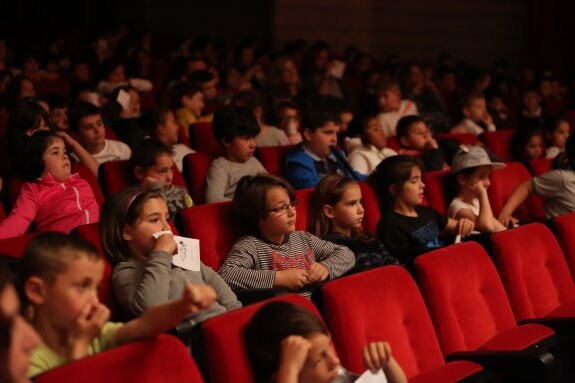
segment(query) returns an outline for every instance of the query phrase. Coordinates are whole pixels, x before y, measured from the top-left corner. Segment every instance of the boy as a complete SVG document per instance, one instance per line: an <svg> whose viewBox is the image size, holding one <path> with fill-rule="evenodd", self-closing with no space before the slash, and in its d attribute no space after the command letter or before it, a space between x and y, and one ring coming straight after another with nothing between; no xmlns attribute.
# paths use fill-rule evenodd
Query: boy
<svg viewBox="0 0 575 383"><path fill-rule="evenodd" d="M288 138L290 145L296 145L302 142L302 136L300 130L300 123L299 112L296 104L291 101L280 101L275 106L275 111L277 126L285 132Z"/></svg>
<svg viewBox="0 0 575 383"><path fill-rule="evenodd" d="M67 114L68 110L68 106L66 101L64 97L59 94L55 93L51 93L44 96L48 103L50 111L50 116L51 120L58 130L64 131L68 131L69 127L68 119Z"/></svg>
<svg viewBox="0 0 575 383"><path fill-rule="evenodd" d="M188 75L188 80L191 84L199 87L203 92L206 103L215 103L217 96L217 89L218 79L208 70L198 70L193 72Z"/></svg>
<svg viewBox="0 0 575 383"><path fill-rule="evenodd" d="M431 131L423 119L418 116L408 116L400 119L397 125L397 138L401 148L399 154L418 155L423 159L426 171L444 170L448 170L449 166L446 162L446 156L444 152L439 146Z"/></svg>
<svg viewBox="0 0 575 383"><path fill-rule="evenodd" d="M414 115L419 115L419 114L416 104L410 100L402 100L402 94L398 83L394 81L384 82L379 86L378 104L380 111L378 118L382 126L387 137L394 136L396 135L396 127L399 119L405 116Z"/></svg>
<svg viewBox="0 0 575 383"><path fill-rule="evenodd" d="M79 101L69 112L68 117L70 128L73 132L77 134L79 143L93 156L93 158L100 164L110 161L126 160L130 158L131 152L130 148L124 143L120 141L105 139L105 128L99 108L91 103L83 101Z"/></svg>
<svg viewBox="0 0 575 383"><path fill-rule="evenodd" d="M465 99L463 110L464 119L457 125L451 129L451 133L457 134L460 133L471 133L477 135L479 135L486 131L492 132L496 130L496 127L491 116L488 112L485 98L482 93L473 93Z"/></svg>
<svg viewBox="0 0 575 383"><path fill-rule="evenodd" d="M367 177L354 171L345 158L344 154L335 148L339 126L338 118L332 113L325 111L313 111L308 114L306 126L303 131L303 142L285 155L284 164L284 169L287 180L297 189L302 189L314 187L319 183L322 178L330 174L339 174L359 180L363 180Z"/></svg>
<svg viewBox="0 0 575 383"><path fill-rule="evenodd" d="M195 86L188 82L179 82L171 87L170 92L171 106L174 111L174 113L177 123L184 128L186 135L189 135L189 126L198 122L211 122L213 115L201 117L202 111L205 106L204 99L204 95L199 87Z"/></svg>
<svg viewBox="0 0 575 383"><path fill-rule="evenodd" d="M212 203L232 199L238 182L244 175L254 175L267 172L263 166L254 156L256 145L255 138L260 131L257 121L251 112L246 107L232 106L225 106L215 113L212 127L214 135L225 153L213 161L210 166L207 173L206 203Z"/></svg>
<svg viewBox="0 0 575 383"><path fill-rule="evenodd" d="M519 128L525 128L529 127L534 128L539 128L545 125L541 104L541 96L535 88L529 88L523 92L522 97L522 107L521 114L519 118Z"/></svg>

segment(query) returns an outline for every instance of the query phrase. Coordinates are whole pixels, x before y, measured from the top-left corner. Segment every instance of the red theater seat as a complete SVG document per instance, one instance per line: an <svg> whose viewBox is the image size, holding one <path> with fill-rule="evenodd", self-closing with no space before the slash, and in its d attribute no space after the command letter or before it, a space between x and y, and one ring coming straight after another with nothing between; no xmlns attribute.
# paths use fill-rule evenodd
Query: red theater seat
<svg viewBox="0 0 575 383"><path fill-rule="evenodd" d="M573 278L575 281L575 213L571 213L556 217L553 221L556 234L565 256Z"/></svg>
<svg viewBox="0 0 575 383"><path fill-rule="evenodd" d="M207 173L211 163L215 158L215 157L203 152L197 152L186 155L183 160L183 173L190 193L195 205L205 204L206 183Z"/></svg>
<svg viewBox="0 0 575 383"><path fill-rule="evenodd" d="M281 146L263 147L257 149L257 155L260 161L265 168L270 174L275 175L281 175L282 171L282 161L285 154L295 146L290 145L285 146Z"/></svg>
<svg viewBox="0 0 575 383"><path fill-rule="evenodd" d="M94 196L100 207L102 206L105 200L102 192L99 185L98 180L95 176L87 167L80 163L75 163L72 168L72 173L79 173L80 177L87 181L90 185L94 194Z"/></svg>
<svg viewBox="0 0 575 383"><path fill-rule="evenodd" d="M538 158L540 159L535 159L530 161L529 166L530 164L530 169L533 176L538 176L546 173L550 171L552 166L553 159L547 158Z"/></svg>
<svg viewBox="0 0 575 383"><path fill-rule="evenodd" d="M481 138L485 144L491 151L491 152L499 157L505 161L511 161L510 149L509 144L511 138L515 131L516 130L500 130L493 132L486 132L481 135Z"/></svg>
<svg viewBox="0 0 575 383"><path fill-rule="evenodd" d="M190 140L186 133L185 129L180 125L178 125L178 140L179 142L184 144L191 148L191 145Z"/></svg>
<svg viewBox="0 0 575 383"><path fill-rule="evenodd" d="M364 217L362 225L365 232L376 236L377 229L377 225L381 217L381 214L378 199L373 189L370 184L366 181L359 183L362 195L362 202L364 209Z"/></svg>
<svg viewBox="0 0 575 383"><path fill-rule="evenodd" d="M295 227L296 230L308 231L312 194L314 190L312 187L308 189L301 189L295 191L295 197L299 200L300 204L297 208L296 220Z"/></svg>
<svg viewBox="0 0 575 383"><path fill-rule="evenodd" d="M219 156L221 154L222 150L219 144L213 134L212 129L212 122L202 122L190 125L189 130L189 135L192 146L196 151L203 152L215 157Z"/></svg>
<svg viewBox="0 0 575 383"><path fill-rule="evenodd" d="M8 238L0 239L0 253L14 258L20 258L32 238L33 238L39 233L30 233L24 235Z"/></svg>
<svg viewBox="0 0 575 383"><path fill-rule="evenodd" d="M427 172L423 174L423 181L426 186L424 192L429 207L433 208L441 214L446 216L450 202L445 189L446 181L450 174L450 171L433 171L431 172Z"/></svg>
<svg viewBox="0 0 575 383"><path fill-rule="evenodd" d="M437 139L451 139L459 142L464 145L473 146L479 144L479 138L475 134L469 133L459 133L455 134L449 133L438 133L436 136Z"/></svg>

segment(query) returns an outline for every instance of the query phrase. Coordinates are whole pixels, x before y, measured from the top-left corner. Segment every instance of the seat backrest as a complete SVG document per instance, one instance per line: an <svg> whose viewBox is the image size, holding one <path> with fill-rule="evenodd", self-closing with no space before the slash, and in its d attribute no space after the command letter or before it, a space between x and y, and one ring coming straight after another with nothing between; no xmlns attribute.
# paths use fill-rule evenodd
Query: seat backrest
<svg viewBox="0 0 575 383"><path fill-rule="evenodd" d="M364 209L364 216L362 224L364 231L369 234L376 235L377 229L377 225L381 217L381 214L378 199L374 190L370 184L367 181L359 182L362 195L362 202Z"/></svg>
<svg viewBox="0 0 575 383"><path fill-rule="evenodd" d="M191 147L190 140L186 133L186 130L180 125L178 125L178 141L183 144L184 144L189 147Z"/></svg>
<svg viewBox="0 0 575 383"><path fill-rule="evenodd" d="M401 149L398 139L394 136L389 136L391 137L387 137L386 142L386 147L387 147L397 152L398 151Z"/></svg>
<svg viewBox="0 0 575 383"><path fill-rule="evenodd" d="M222 151L222 149L216 139L212 131L212 122L199 122L194 124L190 125L189 130L189 135L192 146L196 151L202 152L208 154L213 157L216 157L220 155Z"/></svg>
<svg viewBox="0 0 575 383"><path fill-rule="evenodd" d="M264 167L270 174L275 175L281 175L282 169L282 161L284 156L287 152L293 148L293 145L288 145L284 146L280 146L262 147L258 148L256 154L260 161Z"/></svg>
<svg viewBox="0 0 575 383"><path fill-rule="evenodd" d="M207 173L211 163L215 158L214 156L201 152L197 152L195 153L191 153L185 156L183 160L183 173L193 200L195 205L197 205L205 203L206 184Z"/></svg>
<svg viewBox="0 0 575 383"><path fill-rule="evenodd" d="M197 206L185 209L181 212L182 234L187 237L198 239L200 242L200 256L203 263L217 271L227 256L232 247L239 237L241 232L233 212L232 205L230 201L216 203Z"/></svg>
<svg viewBox="0 0 575 383"><path fill-rule="evenodd" d="M523 164L516 162L506 163L506 168L498 169L493 171L490 178L491 184L488 190L488 194L494 216L497 217L505 204L517 186L523 182L531 179L531 175ZM523 223L533 222L537 220L541 221L545 219L545 215L541 198L537 196L533 195L528 197L526 201L518 207L513 215Z"/></svg>
<svg viewBox="0 0 575 383"><path fill-rule="evenodd" d="M441 214L446 215L450 202L448 199L447 192L445 188L446 181L450 174L450 171L433 171L423 173L423 181L426 186L424 190L425 196L429 207L433 208Z"/></svg>
<svg viewBox="0 0 575 383"><path fill-rule="evenodd" d="M28 245L31 239L35 237L39 233L30 233L19 236L1 239L0 240L0 253L14 258L20 258Z"/></svg>
<svg viewBox="0 0 575 383"><path fill-rule="evenodd" d="M2 221L6 218L6 214L3 206L0 202L0 222Z"/></svg>
<svg viewBox="0 0 575 383"><path fill-rule="evenodd" d="M119 139L116 133L112 128L106 127L105 130L105 138L109 140L112 140L119 141Z"/></svg>
<svg viewBox="0 0 575 383"><path fill-rule="evenodd" d="M552 166L553 159L549 158L537 158L539 159L534 159L530 161L529 166L530 164L530 169L533 176L538 176L546 173L550 171Z"/></svg>
<svg viewBox="0 0 575 383"><path fill-rule="evenodd" d="M276 300L286 301L300 305L314 312L317 316L321 317L314 305L308 299L296 294L289 294L274 299L250 305L218 316L207 321L202 324L202 331L209 369L209 382L214 383L251 383L255 382L252 370L245 347L243 332L246 325L261 306L268 302Z"/></svg>
<svg viewBox="0 0 575 383"><path fill-rule="evenodd" d="M451 139L457 141L462 144L466 145L471 146L477 145L479 143L479 139L477 135L470 133L455 133L457 134L449 133L438 133L436 136L437 139Z"/></svg>
<svg viewBox="0 0 575 383"><path fill-rule="evenodd" d="M553 222L556 235L561 246L571 272L572 277L575 281L575 213L571 213L563 215L554 218Z"/></svg>
<svg viewBox="0 0 575 383"><path fill-rule="evenodd" d="M200 383L204 381L191 354L181 341L171 335L161 335L152 339L133 342L62 366L47 372L34 379L37 383L76 382L81 381L87 383L122 383L126 382L155 383L159 382L172 383L188 382L193 383Z"/></svg>
<svg viewBox="0 0 575 383"><path fill-rule="evenodd" d="M491 151L491 152L505 161L511 161L510 148L510 140L515 131L516 130L501 130L497 131L491 132L486 132L481 135L481 138L485 144Z"/></svg>
<svg viewBox="0 0 575 383"><path fill-rule="evenodd" d="M531 318L542 318L561 305L575 300L575 286L563 253L551 230L541 223L533 223L495 234L492 238L492 248L498 271L504 284L516 318L519 321Z"/></svg>
<svg viewBox="0 0 575 383"><path fill-rule="evenodd" d="M86 166L80 163L75 163L72 168L72 173L79 173L80 177L87 181L90 185L94 194L96 200L100 207L102 206L105 200L97 178L95 176Z"/></svg>
<svg viewBox="0 0 575 383"><path fill-rule="evenodd" d="M475 350L489 339L501 331L516 327L516 322L501 280L494 265L487 254L477 242L467 242L462 244L451 246L416 257L416 271L421 290L434 323L440 344L445 355L455 352Z"/></svg>
<svg viewBox="0 0 575 383"><path fill-rule="evenodd" d="M296 190L295 193L296 199L300 200L300 204L297 209L297 213L295 226L296 230L308 231L311 204L311 200L314 188L304 189Z"/></svg>
<svg viewBox="0 0 575 383"><path fill-rule="evenodd" d="M375 341L386 341L390 343L394 356L406 374L408 378L444 364L443 356L427 309L415 282L405 269L395 266L388 266L349 276L329 282L323 286L321 291L324 317L332 334L334 343L339 351L342 365L355 372L363 372L362 349L367 343Z"/></svg>

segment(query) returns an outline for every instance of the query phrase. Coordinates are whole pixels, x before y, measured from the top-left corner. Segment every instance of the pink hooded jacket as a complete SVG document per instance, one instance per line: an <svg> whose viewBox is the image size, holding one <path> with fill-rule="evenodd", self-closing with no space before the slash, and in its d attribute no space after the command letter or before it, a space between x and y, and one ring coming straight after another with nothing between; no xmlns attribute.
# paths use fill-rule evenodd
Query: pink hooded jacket
<svg viewBox="0 0 575 383"><path fill-rule="evenodd" d="M99 221L99 206L88 182L80 178L78 174L73 174L68 179L61 183L57 181L50 175L39 179L35 182L27 182L23 184L15 204L9 215L0 225L0 238L7 238L25 234L33 222L37 231L58 231L68 233L77 226Z"/></svg>

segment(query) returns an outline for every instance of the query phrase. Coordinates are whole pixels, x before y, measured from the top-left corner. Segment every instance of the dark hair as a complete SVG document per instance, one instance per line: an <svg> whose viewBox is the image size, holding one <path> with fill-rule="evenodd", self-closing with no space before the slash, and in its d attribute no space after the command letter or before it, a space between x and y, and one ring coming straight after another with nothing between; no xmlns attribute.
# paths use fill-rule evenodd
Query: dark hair
<svg viewBox="0 0 575 383"><path fill-rule="evenodd" d="M393 79L392 80L388 79L383 79L377 84L376 89L377 87L377 93L380 94L386 91L388 91L394 89L400 92L401 92L401 88L399 83L397 80Z"/></svg>
<svg viewBox="0 0 575 383"><path fill-rule="evenodd" d="M561 115L556 117L551 120L544 126L545 132L546 134L550 135L554 133L560 126L563 123L567 123L569 127L570 128L571 128L569 119L564 115Z"/></svg>
<svg viewBox="0 0 575 383"><path fill-rule="evenodd" d="M188 75L188 81L193 85L201 87L203 84L212 81L214 78L214 76L210 71L206 70L197 70L199 71L195 71Z"/></svg>
<svg viewBox="0 0 575 383"><path fill-rule="evenodd" d="M15 164L19 176L28 182L35 182L39 178L40 178L45 169L45 165L43 159L43 154L49 146L55 140L64 140L55 133L50 131L41 130L34 133L28 140L23 148L19 157L20 159L17 164Z"/></svg>
<svg viewBox="0 0 575 383"><path fill-rule="evenodd" d="M71 261L80 258L87 258L94 261L101 261L101 256L94 245L79 236L66 234L57 232L43 232L32 239L26 248L21 259L20 270L22 283L25 283L30 277L35 276L39 277L45 280L49 283L53 283L58 275L66 271Z"/></svg>
<svg viewBox="0 0 575 383"><path fill-rule="evenodd" d="M200 87L188 81L180 81L171 86L169 90L170 107L175 110L182 107L182 99L184 96L191 97L198 93L203 93Z"/></svg>
<svg viewBox="0 0 575 383"><path fill-rule="evenodd" d="M244 136L253 137L257 136L260 132L260 128L254 115L245 107L229 105L221 108L215 112L212 124L212 130L215 138L222 147L224 142L230 142L236 137L240 137Z"/></svg>
<svg viewBox="0 0 575 383"><path fill-rule="evenodd" d="M479 92L471 92L465 96L463 100L462 105L464 108L469 107L470 107L472 102L477 99L485 99L485 97L483 93Z"/></svg>
<svg viewBox="0 0 575 383"><path fill-rule="evenodd" d="M154 138L149 138L141 141L133 150L129 161L131 169L138 167L144 170L155 165L157 158L161 155L165 154L173 156L173 151L168 145Z"/></svg>
<svg viewBox="0 0 575 383"><path fill-rule="evenodd" d="M6 87L4 95L5 104L6 108L10 111L14 106L16 106L21 98L20 96L22 84L24 81L28 81L33 84L33 82L31 78L25 75L19 75L14 78L10 81Z"/></svg>
<svg viewBox="0 0 575 383"><path fill-rule="evenodd" d="M140 125L144 131L146 133L152 137L156 137L158 134L158 130L159 126L165 124L167 119L167 116L170 110L164 107L156 107L154 108L145 110L142 114L140 121Z"/></svg>
<svg viewBox="0 0 575 383"><path fill-rule="evenodd" d="M101 79L106 80L107 80L108 76L117 68L121 66L125 68L125 64L123 60L117 57L109 57L102 62L100 66L100 75Z"/></svg>
<svg viewBox="0 0 575 383"><path fill-rule="evenodd" d="M406 182L410 179L413 167L418 167L423 174L424 167L421 160L418 156L398 155L389 157L383 160L370 175L368 180L373 186L379 201L380 208L382 213L392 210L394 203L394 198L390 189L394 186L397 190L401 190Z"/></svg>
<svg viewBox="0 0 575 383"><path fill-rule="evenodd" d="M54 109L59 109L66 108L68 107L68 103L65 97L62 95L58 93L47 93L43 95L43 99L46 101L49 106L51 111Z"/></svg>
<svg viewBox="0 0 575 383"><path fill-rule="evenodd" d="M73 107L69 109L68 114L69 125L71 130L78 133L79 128L79 124L82 119L89 116L101 115L100 109L92 103L83 101L78 101Z"/></svg>
<svg viewBox="0 0 575 383"><path fill-rule="evenodd" d="M396 131L397 140L400 141L400 138L409 136L409 130L413 124L421 122L426 123L420 116L412 115L409 116L405 116L400 119L397 124Z"/></svg>
<svg viewBox="0 0 575 383"><path fill-rule="evenodd" d="M325 125L330 122L339 123L340 117L331 110L323 109L313 109L308 111L303 115L302 125L305 129L309 129L311 132L315 132L319 128L323 127Z"/></svg>
<svg viewBox="0 0 575 383"><path fill-rule="evenodd" d="M543 139L543 135L541 129L536 127L524 127L515 131L511 138L509 142L509 150L511 157L513 161L517 161L525 163L529 161L529 159L525 157L524 150L526 146L534 136L541 136Z"/></svg>
<svg viewBox="0 0 575 383"><path fill-rule="evenodd" d="M269 190L273 188L284 188L288 194L291 202L295 200L295 193L293 187L285 180L276 176L265 174L260 174L255 176L243 176L239 181L233 199L233 205L234 211L238 219L244 226L247 233L254 235L260 235L259 223L269 215L266 196Z"/></svg>
<svg viewBox="0 0 575 383"><path fill-rule="evenodd" d="M444 182L445 182L446 199L450 201L457 196L461 188L461 187L458 181L458 176L460 175L466 179L469 179L476 171L480 167L472 167L463 169L456 173L449 173L446 177Z"/></svg>
<svg viewBox="0 0 575 383"><path fill-rule="evenodd" d="M247 324L243 333L247 351L257 383L267 383L272 381L272 375L279 370L281 342L291 335L297 335L306 338L318 333L328 335L328 331L322 320L306 308L292 303L281 301L275 301L263 305L255 314Z"/></svg>
<svg viewBox="0 0 575 383"><path fill-rule="evenodd" d="M366 131L369 127L370 122L375 119L377 119L377 115L368 115L360 118L354 117L350 122L348 128L348 135L351 137L359 137L364 145L368 147L372 145L367 136Z"/></svg>
<svg viewBox="0 0 575 383"><path fill-rule="evenodd" d="M140 217L144 205L149 199L154 198L164 199L160 191L148 190L137 187L133 187L124 190L112 197L107 199L102 208L99 225L101 242L105 253L109 260L114 264L128 260L131 256L130 250L128 244L123 237L123 232L126 226L134 224Z"/></svg>
<svg viewBox="0 0 575 383"><path fill-rule="evenodd" d="M10 112L7 123L6 131L7 131L9 145L19 150L21 145L27 138L26 132L37 129L43 119L48 127L52 126L49 114L34 98L27 98L19 101Z"/></svg>
<svg viewBox="0 0 575 383"><path fill-rule="evenodd" d="M258 91L252 90L250 91L241 91L235 94L232 99L232 104L238 106L242 106L248 108L253 114L256 108L262 108L262 114L265 115L267 108L266 101L264 95Z"/></svg>

